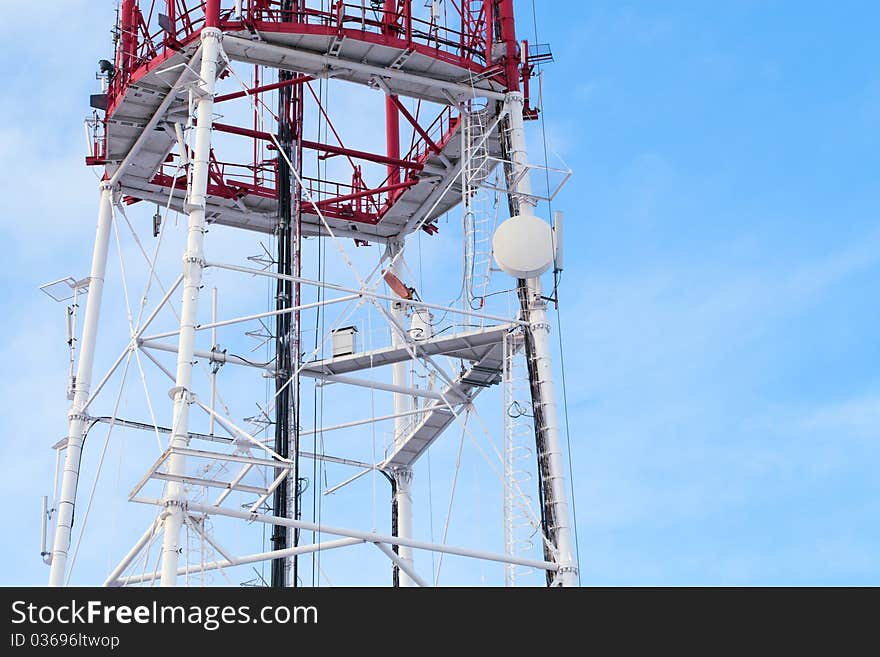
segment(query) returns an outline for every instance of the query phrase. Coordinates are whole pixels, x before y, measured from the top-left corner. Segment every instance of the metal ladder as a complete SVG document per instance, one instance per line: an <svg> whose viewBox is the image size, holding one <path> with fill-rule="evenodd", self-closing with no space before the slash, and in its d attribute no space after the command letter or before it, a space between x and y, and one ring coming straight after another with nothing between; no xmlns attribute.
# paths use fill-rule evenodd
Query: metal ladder
<svg viewBox="0 0 880 657"><path fill-rule="evenodd" d="M534 488L530 465L534 464L534 429L531 408L529 375L524 353L524 338L521 331L515 331L505 337L503 345L504 362L503 379L504 421L504 533L505 553L510 556L531 557L535 547L534 539L536 531L527 513L534 512L533 498L527 493ZM533 573L535 569L505 563L505 585L511 587L516 586L518 581Z"/></svg>
<svg viewBox="0 0 880 657"><path fill-rule="evenodd" d="M462 122L462 190L464 233L465 300L470 309L481 309L490 284L492 257L492 240L497 204L494 193L482 185L491 169L490 155L484 137L489 127L489 114L485 101L471 100L463 113Z"/></svg>

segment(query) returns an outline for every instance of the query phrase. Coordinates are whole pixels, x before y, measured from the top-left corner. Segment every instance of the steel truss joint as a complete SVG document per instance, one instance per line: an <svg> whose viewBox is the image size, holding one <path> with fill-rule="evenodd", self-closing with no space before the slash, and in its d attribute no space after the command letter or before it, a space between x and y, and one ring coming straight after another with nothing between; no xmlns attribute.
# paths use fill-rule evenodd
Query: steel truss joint
<svg viewBox="0 0 880 657"><path fill-rule="evenodd" d="M550 323L545 321L538 321L530 324L530 328L533 332L536 331L543 331L549 333L551 329Z"/></svg>
<svg viewBox="0 0 880 657"><path fill-rule="evenodd" d="M169 398L175 401L182 398L188 405L191 405L197 401L197 395L189 391L184 386L175 386L170 389L168 393Z"/></svg>
<svg viewBox="0 0 880 657"><path fill-rule="evenodd" d="M201 32L201 36L202 42L208 38L215 38L219 41L222 42L224 36L222 30L218 28L214 27L203 27Z"/></svg>
<svg viewBox="0 0 880 657"><path fill-rule="evenodd" d="M188 506L187 501L180 499L167 499L163 501L163 506L166 510L163 515L163 516L170 512L167 509L175 507L180 509L185 512Z"/></svg>
<svg viewBox="0 0 880 657"><path fill-rule="evenodd" d="M392 475L396 480L401 481L407 484L411 483L413 479L413 469L410 467L400 466L391 468Z"/></svg>
<svg viewBox="0 0 880 657"><path fill-rule="evenodd" d="M184 264L196 264L203 269L206 265L206 260L199 256L189 254L185 254L183 257Z"/></svg>

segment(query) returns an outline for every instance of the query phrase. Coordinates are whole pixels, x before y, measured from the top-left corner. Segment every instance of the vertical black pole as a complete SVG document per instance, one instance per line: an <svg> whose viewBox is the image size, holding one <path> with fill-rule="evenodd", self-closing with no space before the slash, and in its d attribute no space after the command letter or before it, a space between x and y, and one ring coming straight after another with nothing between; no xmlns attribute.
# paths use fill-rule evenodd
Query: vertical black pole
<svg viewBox="0 0 880 657"><path fill-rule="evenodd" d="M278 154L276 183L278 198L276 233L277 241L277 273L291 277L293 272L292 175L288 161L293 162L292 93L290 86L284 86L278 91L279 143L283 152ZM289 458L290 450L291 412L293 404L293 390L288 380L293 372L292 363L293 338L290 312L276 315L275 338L275 390L275 433L274 450L282 457ZM286 481L273 492L273 516L289 518L289 495L292 490L295 498L298 487L298 473L295 468ZM278 279L276 285L276 310L288 309L293 303L293 283L289 280ZM272 560L271 587L286 587L288 582L285 558ZM288 528L280 525L274 525L271 541L273 551L288 548ZM291 72L280 70L279 81L291 80L293 76ZM283 0L282 11L291 9L292 0ZM282 471L276 470L276 478Z"/></svg>

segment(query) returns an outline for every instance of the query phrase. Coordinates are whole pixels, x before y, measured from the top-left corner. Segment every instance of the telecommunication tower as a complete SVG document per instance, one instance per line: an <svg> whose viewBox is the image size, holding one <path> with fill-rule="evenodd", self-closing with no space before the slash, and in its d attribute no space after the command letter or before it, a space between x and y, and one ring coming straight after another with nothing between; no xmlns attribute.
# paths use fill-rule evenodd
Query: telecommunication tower
<svg viewBox="0 0 880 657"><path fill-rule="evenodd" d="M56 449L55 494L45 501L44 550L51 585L66 584L91 504L80 481L85 439L98 424L157 438L155 457L141 461L128 500L152 512L144 532L121 549L105 585L206 583L205 574L255 571L260 584L291 587L307 583L305 569L320 570L319 555L366 545L388 563L387 582L402 586L437 584L441 575L427 555L497 564L508 586L530 572L549 586L576 586L577 567L551 358L550 325L542 274L561 271L561 214L550 223L535 213L559 191L571 172L529 162L524 125L540 115L539 66L551 59L549 48L517 39L512 0L360 0L121 0L114 34L115 56L99 63L100 92L92 96L87 163L101 174L97 228L89 277L56 282L72 291L68 338L71 349L68 430ZM420 535L415 484L429 451L454 429L482 449L503 491L503 532L494 551L447 541L448 515L442 539ZM96 377L96 354L108 352L116 325L106 325L101 301L114 285L124 291L128 322L119 355ZM109 389L132 370L140 371L143 418L124 413ZM360 517L365 480L385 482L380 520ZM330 493L353 496L337 517L315 511ZM260 242L259 255L220 257L239 244ZM502 399L502 412L477 406L480 395ZM156 206L151 226L135 218L138 208ZM120 252L118 277L107 267L112 244ZM365 94L381 102L380 114L359 105ZM245 308L252 311L221 319L218 308ZM326 481L326 467L345 474L335 486ZM448 508L468 506L468 499L454 501L456 466ZM337 98L360 86L356 102L338 103ZM233 411L255 405L259 411L248 419ZM239 552L259 539L264 527L262 550ZM144 291L132 285L139 265ZM368 435L373 437L373 454L364 454ZM266 578L252 564L269 564Z"/></svg>

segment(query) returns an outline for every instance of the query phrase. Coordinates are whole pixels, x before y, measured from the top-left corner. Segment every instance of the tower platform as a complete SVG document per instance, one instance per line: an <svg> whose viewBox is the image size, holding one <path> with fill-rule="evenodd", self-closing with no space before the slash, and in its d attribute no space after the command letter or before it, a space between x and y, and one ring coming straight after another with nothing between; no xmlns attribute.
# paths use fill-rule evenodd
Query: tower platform
<svg viewBox="0 0 880 657"><path fill-rule="evenodd" d="M305 235L326 235L326 228L309 200L314 199L335 235L381 242L413 231L417 220L432 232L431 222L461 202L461 183L455 179L461 168L461 119L458 106L472 98L488 99L485 122L493 124L504 91L500 65L486 66L484 48L466 48L461 34L435 35L433 43L414 18L397 33L379 33L379 26L359 15L306 16L302 22L222 20L223 49L230 60L287 70L315 79L330 78L378 88L382 91L446 106L429 127L419 127L411 150L396 161L402 173L402 182L369 189L338 183L330 186L307 180L303 203L303 230ZM186 176L179 164L178 128L186 125L190 111L190 92L199 89L200 42L197 23L170 39L166 32L164 49L153 45L152 53L128 74L116 76L103 103L106 108L104 139L88 163L105 165L108 176L116 176L129 203L143 200L165 205L185 211ZM270 163L229 164L212 161L207 222L270 233L275 229L277 214L277 197ZM338 155L387 164L388 157L339 147L308 142L303 145L325 155ZM487 137L486 146L491 157L472 183L486 179L502 154L497 129ZM216 129L272 143L272 134L215 123ZM233 95L243 96L240 81L227 79L225 85ZM225 67L218 68L219 78L226 78Z"/></svg>

